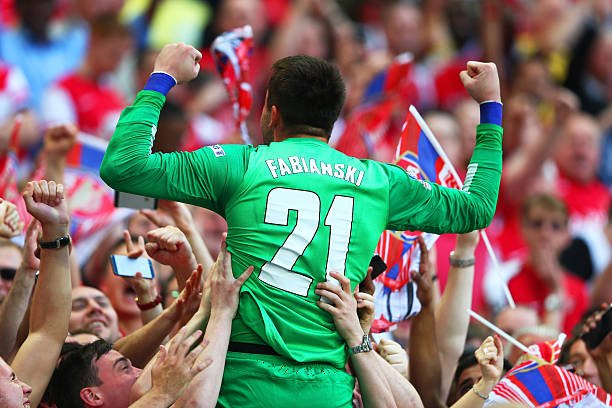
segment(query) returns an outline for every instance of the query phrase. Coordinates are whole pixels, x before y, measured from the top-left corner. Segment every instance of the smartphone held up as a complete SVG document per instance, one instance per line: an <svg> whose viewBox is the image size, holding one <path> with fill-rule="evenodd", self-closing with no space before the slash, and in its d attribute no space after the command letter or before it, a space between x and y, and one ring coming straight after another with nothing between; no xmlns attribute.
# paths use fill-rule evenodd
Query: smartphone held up
<svg viewBox="0 0 612 408"><path fill-rule="evenodd" d="M114 274L118 276L129 277L134 277L139 271L144 279L153 279L155 275L151 261L145 258L129 258L128 256L120 255L112 255L110 258L113 271Z"/></svg>

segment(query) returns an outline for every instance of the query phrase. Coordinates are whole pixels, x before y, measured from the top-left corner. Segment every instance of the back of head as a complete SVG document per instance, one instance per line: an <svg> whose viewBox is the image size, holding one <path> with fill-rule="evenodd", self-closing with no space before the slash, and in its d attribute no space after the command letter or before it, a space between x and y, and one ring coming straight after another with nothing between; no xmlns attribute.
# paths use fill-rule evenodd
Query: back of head
<svg viewBox="0 0 612 408"><path fill-rule="evenodd" d="M50 394L52 399L59 408L81 408L86 406L80 396L80 392L83 388L95 386L100 384L97 371L93 362L111 350L112 345L103 340L99 340L83 346L73 345L69 346L72 350L66 354L56 369L53 375L49 386L51 390Z"/></svg>
<svg viewBox="0 0 612 408"><path fill-rule="evenodd" d="M276 106L282 118L283 125L288 134L307 134L315 136L329 137L335 122L345 102L346 92L343 80L337 68L323 60L305 55L298 55L284 58L275 62L272 69L272 74L268 86L268 96L267 107Z"/></svg>

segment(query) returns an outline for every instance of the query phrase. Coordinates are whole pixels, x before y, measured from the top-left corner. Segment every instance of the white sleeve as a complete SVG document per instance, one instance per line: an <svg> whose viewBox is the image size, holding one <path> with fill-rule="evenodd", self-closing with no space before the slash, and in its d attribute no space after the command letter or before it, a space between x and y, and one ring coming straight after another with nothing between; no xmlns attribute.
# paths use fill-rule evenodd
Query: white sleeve
<svg viewBox="0 0 612 408"><path fill-rule="evenodd" d="M30 94L28 83L22 71L14 67L7 68L8 72L5 81L4 86L0 91L0 123L3 123L16 113L26 108Z"/></svg>
<svg viewBox="0 0 612 408"><path fill-rule="evenodd" d="M64 90L56 86L54 86L47 89L43 94L41 103L42 117L43 124L45 128L68 123L77 123L76 111L71 96Z"/></svg>
<svg viewBox="0 0 612 408"><path fill-rule="evenodd" d="M25 108L27 105L28 100L30 96L30 90L29 85L25 76L21 70L12 66L8 74L6 91L11 100L16 112Z"/></svg>

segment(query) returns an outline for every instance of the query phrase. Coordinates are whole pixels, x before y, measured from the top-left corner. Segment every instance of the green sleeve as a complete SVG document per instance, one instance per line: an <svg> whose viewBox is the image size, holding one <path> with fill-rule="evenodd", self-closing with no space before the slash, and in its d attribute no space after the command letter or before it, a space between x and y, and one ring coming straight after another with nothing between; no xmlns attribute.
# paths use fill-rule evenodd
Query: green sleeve
<svg viewBox="0 0 612 408"><path fill-rule="evenodd" d="M492 124L480 124L477 128L476 146L469 164L463 191L440 186L436 184L412 179L404 169L394 165L387 165L386 168L389 179L389 209L387 229L421 231L436 233L464 233L487 227L491 222L495 212L502 169L502 127Z"/></svg>
<svg viewBox="0 0 612 408"><path fill-rule="evenodd" d="M225 145L214 150L208 146L193 152L151 153L160 111L166 99L161 93L153 91L140 91L133 105L124 109L106 151L100 170L100 176L109 186L119 191L188 203L208 208L222 215L225 204L242 182L252 146Z"/></svg>

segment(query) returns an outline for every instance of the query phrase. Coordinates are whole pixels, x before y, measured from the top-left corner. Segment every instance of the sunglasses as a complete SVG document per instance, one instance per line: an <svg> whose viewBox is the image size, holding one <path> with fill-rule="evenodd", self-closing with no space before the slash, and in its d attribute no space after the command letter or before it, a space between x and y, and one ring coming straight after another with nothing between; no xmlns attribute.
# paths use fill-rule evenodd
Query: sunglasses
<svg viewBox="0 0 612 408"><path fill-rule="evenodd" d="M532 228L536 229L540 229L546 225L548 225L554 231L561 231L564 227L564 225L559 221L550 220L546 220L541 218L535 218L537 219L530 220L528 224Z"/></svg>
<svg viewBox="0 0 612 408"><path fill-rule="evenodd" d="M0 276L2 280L8 281L12 281L14 278L17 270L13 268L1 268L0 271Z"/></svg>

